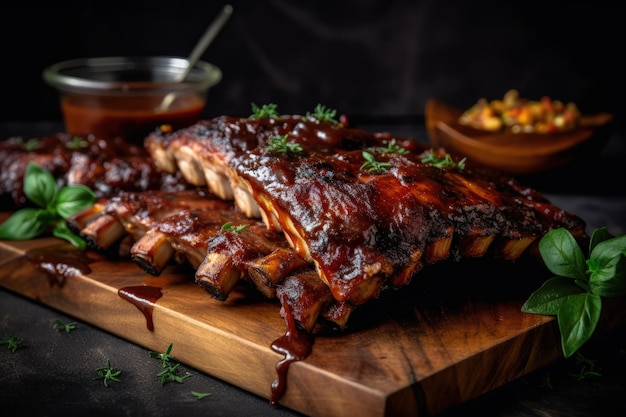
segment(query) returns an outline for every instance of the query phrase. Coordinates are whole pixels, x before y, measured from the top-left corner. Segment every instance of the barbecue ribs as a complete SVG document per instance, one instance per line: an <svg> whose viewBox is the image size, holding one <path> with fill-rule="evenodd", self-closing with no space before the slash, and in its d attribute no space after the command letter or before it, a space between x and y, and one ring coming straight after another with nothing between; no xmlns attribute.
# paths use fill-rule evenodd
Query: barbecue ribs
<svg viewBox="0 0 626 417"><path fill-rule="evenodd" d="M231 199L248 218L261 218L269 230L281 232L298 255L313 264L319 278L327 285L336 302L359 305L377 297L383 290L405 286L418 271L429 264L446 259L458 260L465 257L494 256L513 261L533 251L537 240L551 229L565 227L578 239L586 239L584 222L579 218L554 206L537 191L519 184L515 179L482 169L447 153L442 149L427 149L410 140L396 138L386 133L373 133L308 116L289 115L258 118L217 117L174 132L165 128L146 138L146 147L159 168L170 173L180 172L188 182L196 186L207 186L215 195L227 200Z"/></svg>
<svg viewBox="0 0 626 417"><path fill-rule="evenodd" d="M128 144L120 139L104 139L89 135L80 136L63 133L27 139L20 137L13 137L0 142L0 201L2 208L7 210L23 207L29 203L23 193L23 179L28 162L34 162L52 174L59 186L81 184L88 186L99 196L110 196L122 190L140 190L155 189L178 190L189 188L178 172L172 174L157 170L145 149L139 146Z"/></svg>
<svg viewBox="0 0 626 417"><path fill-rule="evenodd" d="M345 328L352 309L334 302L327 286L320 281L311 265L292 250L281 233L267 229L263 223L243 215L232 203L219 199L201 188L174 192L155 190L136 192L121 192L118 196L100 199L95 205L68 218L67 223L71 230L84 238L92 249L111 254L112 247L116 256L130 257L137 265L150 274L158 276L169 263L187 263L196 270L195 281L216 299L224 301L237 283L246 282L253 285L267 298L278 298L283 303L288 303L300 328L312 333L317 322L322 319L336 327Z"/></svg>

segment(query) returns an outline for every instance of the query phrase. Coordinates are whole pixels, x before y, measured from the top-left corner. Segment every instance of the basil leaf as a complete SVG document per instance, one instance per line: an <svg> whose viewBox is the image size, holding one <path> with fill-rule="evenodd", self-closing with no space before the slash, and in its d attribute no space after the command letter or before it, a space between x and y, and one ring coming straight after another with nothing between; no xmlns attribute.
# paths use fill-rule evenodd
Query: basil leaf
<svg viewBox="0 0 626 417"><path fill-rule="evenodd" d="M57 185L54 178L51 173L42 168L33 162L29 162L27 166L24 178L23 191L27 198L41 208L46 208L54 201L57 191Z"/></svg>
<svg viewBox="0 0 626 417"><path fill-rule="evenodd" d="M55 206L57 213L64 219L94 204L96 198L95 194L91 189L84 185L71 185L63 187L59 190L56 201Z"/></svg>
<svg viewBox="0 0 626 417"><path fill-rule="evenodd" d="M609 297L618 296L626 294L626 258L621 254L619 254L607 262L603 260L593 259L588 260L589 268L591 272L589 282L591 292L600 296Z"/></svg>
<svg viewBox="0 0 626 417"><path fill-rule="evenodd" d="M611 233L609 233L607 227L601 227L594 230L591 237L590 242L589 249L589 253L591 253L598 243L608 240L614 237Z"/></svg>
<svg viewBox="0 0 626 417"><path fill-rule="evenodd" d="M567 297L584 292L582 288L577 285L570 278L554 277L545 281L540 288L533 292L521 308L522 312L528 313L550 315L557 315L561 306L565 301Z"/></svg>
<svg viewBox="0 0 626 417"><path fill-rule="evenodd" d="M591 252L590 259L596 259L602 262L607 262L619 255L622 254L626 255L626 234L621 236L602 241L595 246Z"/></svg>
<svg viewBox="0 0 626 417"><path fill-rule="evenodd" d="M571 278L587 279L586 274L586 270L585 257L580 247L569 230L562 228L549 231L539 242L539 251L547 268L556 275Z"/></svg>
<svg viewBox="0 0 626 417"><path fill-rule="evenodd" d="M64 219L57 222L57 223L52 232L54 236L68 241L69 242L80 249L86 249L86 244L85 240L73 233L68 227Z"/></svg>
<svg viewBox="0 0 626 417"><path fill-rule="evenodd" d="M0 225L0 239L15 240L25 240L40 236L49 228L54 217L47 211L43 209L33 208L24 208L14 213Z"/></svg>
<svg viewBox="0 0 626 417"><path fill-rule="evenodd" d="M557 315L557 319L561 335L561 340L563 353L566 358L572 355L585 343L591 338L599 321L602 304L601 297L597 295L589 293L570 295L562 304Z"/></svg>

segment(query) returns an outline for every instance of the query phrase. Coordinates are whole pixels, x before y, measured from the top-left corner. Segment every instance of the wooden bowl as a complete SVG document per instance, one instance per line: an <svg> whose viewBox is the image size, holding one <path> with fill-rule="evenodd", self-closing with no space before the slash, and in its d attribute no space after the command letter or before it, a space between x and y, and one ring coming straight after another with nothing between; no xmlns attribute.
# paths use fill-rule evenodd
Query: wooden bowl
<svg viewBox="0 0 626 417"><path fill-rule="evenodd" d="M582 161L598 155L608 139L608 126L613 119L612 114L604 113L582 117L582 125L574 130L554 133L513 133L508 131L494 132L480 130L460 124L458 120L463 110L432 99L427 102L425 110L426 125L431 145L435 147L442 147L450 152L464 156L473 162L510 174L534 174L569 166L578 161Z"/></svg>

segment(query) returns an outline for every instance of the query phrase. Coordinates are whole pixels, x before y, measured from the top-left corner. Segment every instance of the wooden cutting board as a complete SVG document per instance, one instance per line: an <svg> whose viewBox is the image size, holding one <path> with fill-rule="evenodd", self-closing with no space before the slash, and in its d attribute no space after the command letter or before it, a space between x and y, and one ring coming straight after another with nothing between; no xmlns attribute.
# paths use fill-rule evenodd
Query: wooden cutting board
<svg viewBox="0 0 626 417"><path fill-rule="evenodd" d="M460 263L444 262L422 271L409 287L389 294L354 313L349 330L343 335L321 325L315 336L312 353L305 360L292 363L287 375L287 389L279 404L309 415L326 417L352 415L367 417L432 415L487 392L561 357L558 330L554 318L521 313L520 308L524 300L538 285L536 266L505 264L477 260ZM63 241L50 237L26 241L0 241L0 285L33 300L66 313L154 351L163 351L174 342L177 360L260 396L271 399L271 383L277 378L276 365L283 357L271 349L271 343L285 333L286 327L277 301L264 299L241 284L225 302L215 301L191 280L192 271L183 266L169 266L160 277L151 277L130 261L112 261L92 251L82 253ZM625 322L624 314L610 322L604 319L602 326L609 328ZM43 272L54 265L58 270ZM126 300L119 294L135 296ZM71 266L64 271L58 266Z"/></svg>

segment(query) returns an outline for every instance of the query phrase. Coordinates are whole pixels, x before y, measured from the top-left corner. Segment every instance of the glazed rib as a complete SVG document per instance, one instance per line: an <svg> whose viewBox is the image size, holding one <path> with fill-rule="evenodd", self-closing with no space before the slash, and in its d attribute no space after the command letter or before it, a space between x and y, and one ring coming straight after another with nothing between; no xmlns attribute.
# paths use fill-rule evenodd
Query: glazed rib
<svg viewBox="0 0 626 417"><path fill-rule="evenodd" d="M23 180L28 162L34 162L52 174L59 186L81 184L88 186L100 197L114 195L122 190L137 191L152 189L159 189L171 191L183 190L189 187L180 174L176 172L170 174L156 168L152 159L143 147L126 143L120 139L104 139L89 135L80 136L63 133L53 135L31 138L14 137L0 141L0 203L4 209L13 209L23 207L29 203L23 192Z"/></svg>
<svg viewBox="0 0 626 417"><path fill-rule="evenodd" d="M320 281L316 284L310 283L311 276L317 276L310 263L300 257L291 249L281 233L267 229L262 222L246 217L230 202L223 201L200 189L177 192L150 191L138 192L125 192L115 197L101 199L97 204L70 217L68 223L72 229L88 240L90 247L103 251L130 237L132 241L127 255L142 269L151 275L159 275L167 265L174 262L191 264L195 271L195 282L214 298L223 301L240 281L250 282L267 298L277 298L277 293L284 286L289 289L289 296L285 298L297 315L295 319L300 327L312 331L321 313L324 320L344 328L351 310L346 310L340 315L332 312L333 306L326 301L333 299L327 287ZM231 225L231 229L223 227L227 223ZM237 231L238 226L246 226Z"/></svg>
<svg viewBox="0 0 626 417"><path fill-rule="evenodd" d="M186 180L196 185L205 185L225 199L233 198L237 206L249 217L261 218L270 230L282 231L297 254L315 265L319 278L328 286L336 302L358 305L377 297L383 289L403 287L424 266L447 259L459 260L464 257L495 256L513 261L519 259L549 230L565 226L579 239L585 238L582 220L552 205L536 191L523 187L513 179L476 168L467 163L464 168L446 166L440 167L422 161L430 157L445 157L445 150L429 150L412 141L396 141L409 153L403 154L389 151L389 144L397 140L388 134L375 134L301 116L288 116L260 119L240 119L223 116L171 133L156 133L147 138L146 147L160 168L174 173L178 168ZM270 149L269 143L273 137L285 137L303 148L299 153L280 153ZM385 172L370 172L362 168L365 161L363 151L369 152L379 162L390 164Z"/></svg>

